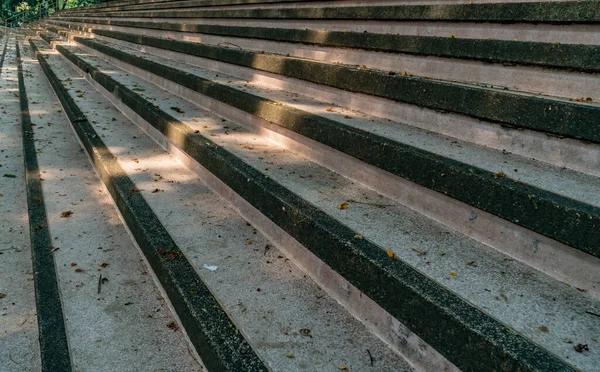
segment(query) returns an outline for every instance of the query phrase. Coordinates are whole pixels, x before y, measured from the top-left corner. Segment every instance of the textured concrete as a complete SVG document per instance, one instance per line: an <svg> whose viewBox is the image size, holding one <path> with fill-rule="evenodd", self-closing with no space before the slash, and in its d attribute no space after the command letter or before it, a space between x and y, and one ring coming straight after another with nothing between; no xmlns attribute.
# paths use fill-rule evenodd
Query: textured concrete
<svg viewBox="0 0 600 372"><path fill-rule="evenodd" d="M589 44L596 45L600 44L600 30L594 25L585 25L524 24L519 23L513 24L479 23L461 22L436 22L408 21L400 22L325 20L285 20L271 19L267 21L254 19L227 19L179 18L162 17L148 18L131 17L126 20L112 18L108 20L108 24L123 25L142 22L166 24L171 28L186 30L181 25L192 25L199 24L244 27L265 27L295 29L310 29L349 32L427 36L450 37L454 35L458 38L491 39L573 44ZM51 19L88 23L107 24L107 18L95 15L87 17L56 17Z"/></svg>
<svg viewBox="0 0 600 372"><path fill-rule="evenodd" d="M205 9L218 9L222 7L227 9L278 8L303 8L319 6L333 7L375 5L404 5L447 4L451 3L458 4L465 4L470 3L470 0L366 0L339 0L335 1L327 0L293 0L288 3L284 0L216 0L209 1L205 0L191 0L187 1L139 2L133 2L118 4L108 4L102 7L99 6L82 9L73 9L60 13L64 15L76 15L79 13L85 13L88 9L92 8L97 12L108 12L128 10L128 11L139 10L150 10L184 8L202 7ZM540 0L503 0L498 2L534 2ZM560 0L548 0L551 1L562 1ZM576 0L566 0L569 1L578 1Z"/></svg>
<svg viewBox="0 0 600 372"><path fill-rule="evenodd" d="M600 146L580 141L550 136L530 130L519 130L463 116L400 103L362 94L358 100L354 93L259 71L153 47L138 45L97 35L90 34L102 40L137 48L153 54L236 76L250 82L263 84L288 90L365 113L396 122L401 122L487 147L536 159L556 165L600 176ZM283 43L263 43L254 39L236 39L163 31L148 29L131 29L114 26L97 26L129 32L141 32L154 36L171 38L184 41L203 42L215 45L230 42L243 48L258 51L267 51L330 62L365 65L369 68L388 67L393 70L400 66L410 74L417 72L429 77L473 82L478 84L506 86L513 89L571 97L581 95L595 99L598 94L596 77L590 74L568 73L564 75L554 70L544 70L525 67L511 67L455 60L440 60L427 57L424 61L418 57L392 55L386 60L387 54L375 53L365 56L366 52L347 50L315 50L308 46L289 44L287 49L282 47ZM70 32L71 38L78 33Z"/></svg>
<svg viewBox="0 0 600 372"><path fill-rule="evenodd" d="M598 72L598 46L526 42L499 40L485 40L458 38L379 34L315 30L284 29L263 27L231 27L215 25L153 24L147 22L137 25L142 27L147 24L152 28L162 28L174 31L196 32L202 34L217 35L307 44L329 47L354 48L373 51L422 55L479 60L490 62L523 65L534 65L549 68ZM110 32L103 35L111 36ZM134 21L128 24L135 25Z"/></svg>
<svg viewBox="0 0 600 372"><path fill-rule="evenodd" d="M23 156L16 62L15 37L4 36L1 40L1 54L8 42L7 51L0 77L0 252L0 318L0 371L35 371L41 369L40 353L31 257ZM15 178L3 176L14 174Z"/></svg>
<svg viewBox="0 0 600 372"><path fill-rule="evenodd" d="M597 23L600 19L600 10L596 3L587 1L573 2L564 2L495 3L477 4L444 4L389 6L333 7L293 8L276 8L270 9L256 8L252 9L188 10L141 11L137 12L125 11L105 13L107 16L124 18L129 17L155 17L166 16L180 18L243 18L264 19L346 19L350 20L407 21L491 22L506 23L537 23L541 22L558 23ZM81 12L80 16L94 16L94 13Z"/></svg>
<svg viewBox="0 0 600 372"><path fill-rule="evenodd" d="M358 321L353 319L338 304L312 283L288 260L274 248L264 248L270 243L237 215L235 211L174 159L164 152L121 114L110 112L116 121L107 118L104 109L109 103L96 93L90 92L91 87L82 79L78 78L66 64L53 60L52 64L61 78L71 77L70 89L87 90L86 97L73 96L92 122L122 166L200 275L236 323L237 328L249 339L252 346L273 370L301 370L305 369L336 370L341 364L352 370L366 370L370 368L369 352L373 355L375 366L381 370L412 370L409 365L368 332ZM204 264L218 266L214 273L203 268ZM173 105L179 104L166 98L160 104ZM310 336L303 334L302 329L309 329Z"/></svg>
<svg viewBox="0 0 600 372"><path fill-rule="evenodd" d="M230 151L281 184L301 196L382 247L393 247L397 255L430 276L501 320L572 362L580 356L561 340L579 337L591 337L599 331L592 316L577 309L599 309L600 303L593 295L581 295L580 291L563 285L481 245L475 243L424 219L363 187L354 184L303 159L242 127L209 118L209 128L204 128L206 121L194 120L197 109L184 101L175 101L170 94L112 69L98 59L90 58L94 66L105 66L112 76L132 88L144 89L144 96L166 111L174 104L187 114L171 114L189 125L192 130L198 130L221 147ZM338 200L357 200L376 205L351 203L347 210L341 211L337 208ZM595 362L584 357L579 359L579 367L585 369L593 368ZM551 336L540 331L541 326L554 329ZM401 236L385 234L386 231L402 231ZM448 267L456 268L457 277L451 276ZM577 321L571 320L573 312L580 313Z"/></svg>
<svg viewBox="0 0 600 372"><path fill-rule="evenodd" d="M265 367L232 323L205 284L201 281L161 223L154 215L133 183L118 164L114 155L107 149L90 122L75 102L64 85L42 55L38 54L38 60L60 101L78 137L94 164L98 173L117 206L129 230L153 269L187 333L207 369L212 370L231 370L264 371ZM168 328L172 330L177 328L177 324L170 322ZM32 48L37 49L33 42Z"/></svg>
<svg viewBox="0 0 600 372"><path fill-rule="evenodd" d="M98 65L98 61L96 59L93 63L94 65ZM115 73L111 71L110 75L111 74L112 75ZM144 88L144 91L148 90L148 88ZM158 101L161 101L159 98ZM86 58L88 57L83 57ZM165 130L167 130L166 128ZM232 137L234 137L233 135ZM321 176L320 178L322 178ZM111 89L112 91L112 88ZM165 98L166 100L166 97ZM230 135L231 137L231 134Z"/></svg>
<svg viewBox="0 0 600 372"><path fill-rule="evenodd" d="M123 227L107 193L95 175L42 71L26 46L23 52L23 65L32 121L36 125L32 128L38 149L37 155L43 180L44 196L61 294L74 369L91 371L144 369L149 367L167 370L197 371L203 368L190 352L188 342L179 332L167 327L175 320L143 263L134 245ZM99 289L100 275L103 281ZM72 213L64 216L66 210Z"/></svg>
<svg viewBox="0 0 600 372"><path fill-rule="evenodd" d="M507 177L496 177L494 172L487 171L468 164L435 155L411 145L401 144L362 130L350 129L343 123L312 112L315 107L324 106L320 103L311 102L309 111L284 104L278 99L272 100L264 89L260 94L229 84L226 76L215 76L205 70L176 64L175 62L129 49L115 48L104 42L97 42L79 38L81 42L97 50L144 69L178 84L272 122L355 157L367 163L477 207L522 226L570 245L587 253L598 254L595 240L599 238L597 225L593 222L598 208L584 201L571 199L521 183L515 182ZM512 201L501 205L497 203L498 199Z"/></svg>

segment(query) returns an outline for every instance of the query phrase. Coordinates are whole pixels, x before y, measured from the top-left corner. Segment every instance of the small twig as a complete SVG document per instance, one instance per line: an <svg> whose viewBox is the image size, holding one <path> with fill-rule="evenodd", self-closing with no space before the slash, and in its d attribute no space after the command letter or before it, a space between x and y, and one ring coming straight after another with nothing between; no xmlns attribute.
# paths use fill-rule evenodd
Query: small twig
<svg viewBox="0 0 600 372"><path fill-rule="evenodd" d="M364 202L353 200L347 200L348 203L354 203L366 205L370 205L375 206L380 208L391 207L394 205L380 204L374 203Z"/></svg>
<svg viewBox="0 0 600 372"><path fill-rule="evenodd" d="M0 253L2 251L15 250L19 248L6 248L4 249L0 249Z"/></svg>
<svg viewBox="0 0 600 372"><path fill-rule="evenodd" d="M11 354L9 354L9 357L12 362L18 365L22 364L23 363L19 363L17 362L13 359Z"/></svg>
<svg viewBox="0 0 600 372"><path fill-rule="evenodd" d="M188 352L194 361L204 370L204 367L201 362L196 359L196 357L189 346L189 345L187 346Z"/></svg>
<svg viewBox="0 0 600 372"><path fill-rule="evenodd" d="M240 50L243 49L239 46L235 44L228 42L224 42L222 43L218 43L217 46L221 47L223 45L229 45L239 48Z"/></svg>
<svg viewBox="0 0 600 372"><path fill-rule="evenodd" d="M373 363L374 361L371 353L369 349L367 349L368 354L370 359L370 363L371 367L373 367Z"/></svg>
<svg viewBox="0 0 600 372"><path fill-rule="evenodd" d="M102 276L101 274L100 274L98 282L98 292L96 293L100 294L101 292Z"/></svg>
<svg viewBox="0 0 600 372"><path fill-rule="evenodd" d="M597 314L590 311L586 311L586 313L597 317L600 317L600 314Z"/></svg>
<svg viewBox="0 0 600 372"><path fill-rule="evenodd" d="M170 211L165 218L170 216L173 212L174 211Z"/></svg>

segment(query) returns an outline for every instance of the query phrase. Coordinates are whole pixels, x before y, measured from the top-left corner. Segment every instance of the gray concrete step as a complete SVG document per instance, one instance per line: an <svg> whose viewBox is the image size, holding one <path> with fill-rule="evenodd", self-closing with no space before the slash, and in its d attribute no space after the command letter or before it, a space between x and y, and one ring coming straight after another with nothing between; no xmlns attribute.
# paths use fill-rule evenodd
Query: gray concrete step
<svg viewBox="0 0 600 372"><path fill-rule="evenodd" d="M132 90L137 90L150 102L190 126L189 132L198 131L223 149L231 152L269 177L300 196L378 246L392 249L395 255L439 282L473 301L477 296L473 291L473 280L493 286L495 280L498 286L494 291L489 288L479 288L483 300L476 305L485 309L506 324L516 324L513 316L517 313L532 315L527 310L545 297L528 298L532 303L518 305L520 293L539 292L543 281L554 282L541 276L529 283L533 287L516 289L516 294L505 295L507 276L515 279L509 287L516 286L520 278L529 277L532 272L525 266L518 270L518 264L510 260L506 261L492 250L456 235L448 238L449 231L403 208L393 201L379 196L356 184L351 184L333 173L294 155L244 127L208 118L212 124L206 129L202 121L193 119L208 115L186 102L175 98L168 92L158 89L149 83L143 83L137 78L119 70L103 61L71 47L64 47L89 62L90 66L100 69ZM430 226L418 234L414 231L406 237L408 241L398 240L381 232L403 230L395 223L414 220L410 226ZM468 257L477 257L476 262L483 262L489 275L482 279L483 272L478 272L476 277L466 278L461 285L456 284L463 276L471 274L469 265L461 261ZM349 199L385 205L385 212L379 211L377 207L350 203L348 210L339 211L337 201ZM506 312L506 304L493 299L488 290L512 298L508 302L518 307ZM532 326L529 331L524 327L517 330L541 342L538 338L541 333L537 327ZM456 277L448 274L446 264L457 268L466 265L465 272L456 273ZM564 287L555 281L548 289L548 295ZM434 258L440 256L437 275L431 269ZM540 320L547 321L547 314L540 312ZM500 267L494 268L494 262L505 262ZM176 107L184 113L179 114L169 107ZM405 248L416 244L419 246L410 251ZM441 250L430 257L428 253L432 250ZM571 289L571 293L579 296L579 291ZM449 260L456 260L454 264L449 264ZM571 309L565 311L565 315L571 313ZM507 270L517 270L507 274ZM497 277L497 272L505 273ZM564 324L563 319L556 324ZM492 301L486 303L485 297ZM566 298L571 296L555 296ZM450 243L454 248L448 248Z"/></svg>
<svg viewBox="0 0 600 372"><path fill-rule="evenodd" d="M351 370L367 370L373 366L381 370L412 370L411 366L373 335L288 260L268 241L183 166L159 147L125 117L112 109L106 112L110 102L94 91L90 85L63 60L57 56L47 59L48 64L67 88L71 97L81 109L102 141L117 159L118 163L187 258L203 281L265 364L272 370L296 370L304 368L315 368L332 371L347 368ZM206 269L203 265L216 266L217 270Z"/></svg>
<svg viewBox="0 0 600 372"><path fill-rule="evenodd" d="M200 80L208 81L223 87L233 94L239 94L242 100L249 94L259 98L261 104L267 104L271 102L277 102L282 105L271 108L282 112L277 115L258 110L245 104L233 103L233 106L259 118L277 124L276 132L300 141L298 134L309 137L327 146L323 147L324 154L318 157L317 161L323 163L327 149L332 147L369 163L369 156L376 154L353 153L351 146L345 146L343 142L335 141L333 132L328 135L323 126L330 122L341 128L347 127L380 136L386 140L394 140L412 148L416 147L420 150L432 151L433 156L460 162L466 164L463 179L470 179L469 183L479 182L471 178L487 169L489 176L484 178L483 182L494 182L497 178L509 179L520 170L524 178L517 180L527 187L532 186L538 191L528 190L526 202L507 203L518 209L530 203L533 195L544 195L547 191L565 198L564 205L570 205L574 200L578 200L586 208L590 207L597 208L593 202L597 187L597 178L581 174L573 173L563 179L571 185L571 178L575 177L580 181L576 183L587 190L588 195L582 197L575 194L572 186L561 187L557 177L561 177L564 170L509 155L492 150L453 141L425 132L421 132L421 141L415 139L419 136L412 128L404 126L407 131L403 131L403 126L398 123L389 123L385 120L349 111L347 112L326 102L319 101L312 97L302 96L277 87L273 84L248 84L237 76L223 74L222 70L217 73L210 69L212 65L196 67L152 54L142 52L122 44L117 45L103 41L95 44L107 47L111 50L123 50L128 52L122 55L138 57L136 64L140 65L147 62L156 61L159 65L177 69L182 76L178 84L182 84L183 80L193 76ZM437 213L428 213L434 218L454 228L464 232L523 260L535 267L540 268L553 275L569 265L561 264L574 257L568 248L555 246L549 250L555 258L545 259L535 258L530 255L530 243L537 244L548 241L535 236L530 235L525 231L520 231L514 226L518 225L532 229L527 223L526 217L531 211L544 218L552 218L550 213L540 211L541 203L536 201L529 210L516 213L514 219L510 219L513 223L494 233L497 239L489 239L489 229L497 227L501 223L496 220L476 226L473 225L473 213L481 217L486 215L480 211L465 209L459 215L449 215L446 211L456 209L456 204ZM323 135L316 135L311 131L299 126L289 125L292 119L286 110L300 110L304 116L315 115L319 120L327 122L320 127L319 131L325 131ZM383 184L376 184L376 179L366 176L356 179L388 195L401 195L406 192L406 185L397 191L390 192L394 185L402 180L395 179ZM150 74L154 76L146 75L148 79L158 79L165 78L165 74L157 76L153 69L147 66L144 70L132 68L130 64L111 57L110 60L120 66L138 74ZM482 204L472 203L478 198L478 194L493 195L486 191L478 188L471 191L463 201L486 210ZM335 165L324 163L345 175L354 178L356 173L349 171L347 164L348 158L344 158ZM496 199L504 199L509 200L515 196L515 182L511 181L509 185L505 185L507 192L501 196L497 194L498 190L493 191ZM210 93L205 89L201 89L194 92L209 96L221 102L231 105L230 100L222 97L215 93ZM448 182L445 178L450 172L448 167L440 170L433 177L441 176L439 181L442 185ZM173 82L177 83L177 79L171 77L164 80L163 85L178 95L180 90L168 88ZM514 240L509 245L503 235L509 231L511 235L517 233L521 240ZM563 271L558 277L562 280L578 276L573 272L567 274ZM410 169L412 163L404 161L392 163L395 170L402 164ZM437 190L455 198L451 187ZM412 201L410 207L419 210L427 210L427 208ZM577 263L590 262L596 262L582 255ZM578 280L577 287L590 280L589 278ZM560 231L565 227L560 219L554 222L561 224ZM554 182L541 182L548 177L552 178ZM598 288L596 284L584 287L588 289ZM99 53L95 48L89 48L90 53ZM419 183L417 179L407 176L409 180ZM370 164L381 169L381 165L371 162ZM363 139L354 136L354 143ZM502 204L503 212L507 212L507 206ZM201 100L200 96L194 96L193 100ZM302 118L296 118L292 120L309 120ZM515 249L515 244L519 245L521 249ZM535 221L540 222L539 217L535 217ZM460 190L464 188L466 184L462 184ZM500 206L494 200L493 205ZM387 141L385 146L392 146ZM508 171L508 176L501 169ZM536 175L528 178L527 174ZM586 237L593 239L593 234ZM480 233L475 232L479 226ZM392 172L390 168L382 168ZM557 235L549 235L556 239ZM351 132L352 137L357 132ZM498 173L502 176L492 176ZM436 190L434 186L428 188ZM312 150L305 153L315 152ZM399 173L395 174L406 177Z"/></svg>
<svg viewBox="0 0 600 372"><path fill-rule="evenodd" d="M369 6L363 3L359 6L333 7L329 6L314 6L310 8L287 8L283 7L252 9L233 9L229 7L211 10L200 8L193 8L189 10L119 11L102 13L103 16L139 21L166 22L206 23L241 26L259 26L364 32L375 33L432 36L486 39L486 38L527 41L542 41L552 43L596 44L600 41L597 25L597 8L593 2L585 1L574 2L568 1L546 1L513 3L512 2L465 4L442 4L381 6ZM77 13L76 17L99 17L97 13L83 11ZM73 15L65 14L62 18L76 20Z"/></svg>
<svg viewBox="0 0 600 372"><path fill-rule="evenodd" d="M0 116L2 120L0 140L0 294L0 369L9 371L24 370L32 371L40 370L40 350L38 341L38 329L32 267L27 208L27 198L23 162L23 152L21 134L20 111L16 63L15 38L5 34L0 40L0 70Z"/></svg>
<svg viewBox="0 0 600 372"><path fill-rule="evenodd" d="M34 139L37 162L42 182L44 207L47 215L47 229L53 246L45 248L52 250L69 349L73 369L94 371L111 370L138 370L150 365L159 370L197 371L204 369L190 347L166 301L120 220L107 192L99 181L68 124L68 120L37 62L30 53L30 48L20 43L24 84L31 123L28 135ZM45 360L41 367L49 368ZM44 270L42 265L35 270ZM46 340L51 343L57 340Z"/></svg>

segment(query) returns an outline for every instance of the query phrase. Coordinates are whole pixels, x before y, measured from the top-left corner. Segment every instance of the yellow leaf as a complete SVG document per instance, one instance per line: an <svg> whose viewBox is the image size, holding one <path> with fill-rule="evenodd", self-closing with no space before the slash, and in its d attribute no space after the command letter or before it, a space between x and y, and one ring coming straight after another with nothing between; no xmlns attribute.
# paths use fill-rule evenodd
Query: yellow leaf
<svg viewBox="0 0 600 372"><path fill-rule="evenodd" d="M455 272L451 272L450 275L454 277L458 276L457 275L457 273Z"/></svg>
<svg viewBox="0 0 600 372"><path fill-rule="evenodd" d="M393 260L397 259L396 258L395 254L394 253L391 249L388 249L387 252L388 257Z"/></svg>
<svg viewBox="0 0 600 372"><path fill-rule="evenodd" d="M363 236L359 234L355 234L357 235L354 235L354 239L363 240Z"/></svg>
<svg viewBox="0 0 600 372"><path fill-rule="evenodd" d="M344 365L339 365L336 367L340 370L345 371L349 371L349 369Z"/></svg>
<svg viewBox="0 0 600 372"><path fill-rule="evenodd" d="M456 38L456 35L455 34L451 34L450 37L452 38Z"/></svg>
<svg viewBox="0 0 600 372"><path fill-rule="evenodd" d="M348 203L346 202L344 202L338 205L338 209L342 210L346 210L348 206Z"/></svg>
<svg viewBox="0 0 600 372"><path fill-rule="evenodd" d="M285 355L287 356L285 357L292 359L296 358L295 357L295 355L290 353Z"/></svg>

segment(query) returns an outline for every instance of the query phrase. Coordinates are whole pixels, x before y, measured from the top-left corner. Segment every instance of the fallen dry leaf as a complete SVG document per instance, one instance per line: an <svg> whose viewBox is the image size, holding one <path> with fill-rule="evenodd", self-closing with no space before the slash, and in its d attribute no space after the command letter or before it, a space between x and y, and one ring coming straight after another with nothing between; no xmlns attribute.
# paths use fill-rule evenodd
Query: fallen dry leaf
<svg viewBox="0 0 600 372"><path fill-rule="evenodd" d="M66 211L63 211L61 214L61 218L68 218L72 216L73 212L70 210Z"/></svg>
<svg viewBox="0 0 600 372"><path fill-rule="evenodd" d="M495 179L500 178L505 178L506 176L506 174L502 172L496 172L498 173L493 173L492 175Z"/></svg>
<svg viewBox="0 0 600 372"><path fill-rule="evenodd" d="M105 268L110 265L107 263L103 263L99 265L100 267Z"/></svg>
<svg viewBox="0 0 600 372"><path fill-rule="evenodd" d="M303 328L304 329L300 329L299 332L302 336L307 337L308 337L312 338L311 331L309 329Z"/></svg>
<svg viewBox="0 0 600 372"><path fill-rule="evenodd" d="M412 252L413 250L417 255L418 256L426 256L428 252L426 251L421 251L414 248L412 248Z"/></svg>
<svg viewBox="0 0 600 372"><path fill-rule="evenodd" d="M342 202L344 203L340 203L338 206L338 209L342 210L346 210L348 206L348 203L346 202Z"/></svg>
<svg viewBox="0 0 600 372"><path fill-rule="evenodd" d="M395 253L390 249L388 249L387 252L388 257L393 260L397 259L396 258Z"/></svg>
<svg viewBox="0 0 600 372"><path fill-rule="evenodd" d="M589 351L589 347L588 344L579 344L576 346L574 346L575 351L579 353L582 353L584 351Z"/></svg>
<svg viewBox="0 0 600 372"><path fill-rule="evenodd" d="M452 272L449 274L453 277L456 277L457 275L457 273L456 272Z"/></svg>

